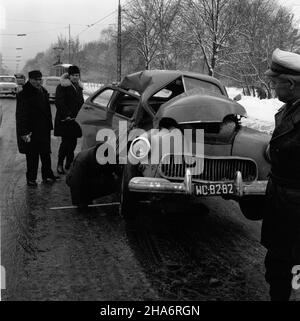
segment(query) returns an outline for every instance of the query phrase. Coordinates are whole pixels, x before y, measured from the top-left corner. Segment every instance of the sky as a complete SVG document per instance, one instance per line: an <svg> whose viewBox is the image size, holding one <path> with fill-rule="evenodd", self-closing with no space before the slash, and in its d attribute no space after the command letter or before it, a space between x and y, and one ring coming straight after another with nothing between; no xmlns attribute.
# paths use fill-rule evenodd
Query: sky
<svg viewBox="0 0 300 321"><path fill-rule="evenodd" d="M19 70L21 70L27 60L35 57L36 54L49 48L49 46L57 40L58 35L64 36L68 39L69 30L68 25L70 24L71 37L75 37L79 34L80 41L84 43L98 39L102 29L106 28L111 24L117 24L117 16L118 0L14 0L0 0L0 51L3 56L3 63L13 71L16 67L16 60L21 60L19 63ZM86 26L96 22L100 20L100 22L91 27ZM15 36L20 33L28 34L25 36ZM23 48L21 51L15 48ZM121 1L121 5L125 1Z"/></svg>
<svg viewBox="0 0 300 321"><path fill-rule="evenodd" d="M3 56L3 63L14 72L17 64L16 60L20 60L18 69L21 70L27 60L35 57L36 54L49 48L51 44L57 40L58 34L68 38L68 26L70 23L71 29L71 37L75 37L79 34L79 40L83 43L90 41L97 40L102 29L106 28L111 24L117 24L117 14L118 0L13 0L0 0L0 51ZM291 8L300 22L300 0L278 0L278 2ZM121 5L125 5L129 0L121 0ZM21 37L15 35L21 33L28 35ZM95 22L99 22L91 27L87 27ZM16 48L24 48L21 50L16 50Z"/></svg>

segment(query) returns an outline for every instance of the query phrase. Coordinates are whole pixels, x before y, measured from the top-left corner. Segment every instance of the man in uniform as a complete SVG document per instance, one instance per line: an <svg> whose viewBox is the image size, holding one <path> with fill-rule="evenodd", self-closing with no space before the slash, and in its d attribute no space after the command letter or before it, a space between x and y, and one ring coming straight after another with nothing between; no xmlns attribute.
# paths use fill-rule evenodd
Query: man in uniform
<svg viewBox="0 0 300 321"><path fill-rule="evenodd" d="M33 187L37 186L36 182L38 169L39 159L40 157L42 165L41 169L43 182L52 182L56 179L51 168L51 159L50 155L51 151L51 138L50 133L53 128L51 112L48 93L42 86L42 73L38 70L33 70L28 73L29 79L23 87L22 91L18 93L17 97L16 116L16 125L18 146L20 153L26 154L27 170L26 176L27 180L27 185Z"/></svg>
<svg viewBox="0 0 300 321"><path fill-rule="evenodd" d="M278 301L289 300L291 293L293 276L292 271L293 267L300 265L300 55L276 49L273 53L271 67L266 73L270 80L279 100L285 103L279 110L275 117L275 128L269 145L268 152L271 164L271 171L266 192L267 198L267 207L263 218L262 231L262 243L267 249L265 261L266 273L265 277L270 286L270 294L271 300Z"/></svg>

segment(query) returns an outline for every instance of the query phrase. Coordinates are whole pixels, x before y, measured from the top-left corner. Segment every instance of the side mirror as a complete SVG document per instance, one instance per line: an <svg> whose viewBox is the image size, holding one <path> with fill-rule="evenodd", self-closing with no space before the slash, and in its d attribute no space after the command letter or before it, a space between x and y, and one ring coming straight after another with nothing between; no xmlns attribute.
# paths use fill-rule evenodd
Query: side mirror
<svg viewBox="0 0 300 321"><path fill-rule="evenodd" d="M242 98L241 94L236 95L233 99L235 101L240 101Z"/></svg>

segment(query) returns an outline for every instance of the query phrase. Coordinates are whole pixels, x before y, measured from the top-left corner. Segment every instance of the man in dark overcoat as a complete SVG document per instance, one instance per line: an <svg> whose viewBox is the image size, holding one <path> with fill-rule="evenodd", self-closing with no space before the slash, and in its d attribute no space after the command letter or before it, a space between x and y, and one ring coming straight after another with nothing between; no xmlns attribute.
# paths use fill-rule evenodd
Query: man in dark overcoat
<svg viewBox="0 0 300 321"><path fill-rule="evenodd" d="M80 81L80 70L77 66L71 65L68 70L68 73L62 75L60 83L57 87L56 92L56 97L55 102L57 110L55 120L54 135L62 138L59 150L57 168L57 172L60 174L64 174L64 161L66 158L65 170L69 169L74 158L74 153L77 143L77 138L82 136L81 128L75 119L84 101L83 94L83 87Z"/></svg>
<svg viewBox="0 0 300 321"><path fill-rule="evenodd" d="M27 169L26 177L28 186L37 186L36 182L38 169L39 157L41 160L41 170L43 182L52 182L57 178L53 173L51 166L51 135L51 131L53 128L51 112L48 93L42 86L42 73L38 70L33 70L28 73L29 80L25 84L22 91L17 94L16 117L16 126L18 147L20 152L26 155Z"/></svg>
<svg viewBox="0 0 300 321"><path fill-rule="evenodd" d="M261 240L263 245L267 248L267 252L265 260L266 272L266 280L270 286L270 294L271 300L289 300L291 294L293 282L296 276L292 273L299 264L299 273L300 271L300 55L276 49L273 53L271 67L266 73L270 80L279 100L285 103L279 110L275 116L275 128L269 146L268 152L271 163L271 171L267 188L267 208L263 219Z"/></svg>

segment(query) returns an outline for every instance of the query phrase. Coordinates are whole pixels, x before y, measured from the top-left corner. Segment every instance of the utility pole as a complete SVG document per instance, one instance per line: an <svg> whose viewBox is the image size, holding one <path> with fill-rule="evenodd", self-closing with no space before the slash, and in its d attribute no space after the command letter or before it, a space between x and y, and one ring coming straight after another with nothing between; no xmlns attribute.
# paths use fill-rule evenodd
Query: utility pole
<svg viewBox="0 0 300 321"><path fill-rule="evenodd" d="M70 54L70 40L71 42L70 38L71 38L70 36L71 32L70 27L70 23L69 26L69 35L68 48L69 46L68 55L68 59L69 65L71 63Z"/></svg>
<svg viewBox="0 0 300 321"><path fill-rule="evenodd" d="M121 7L120 0L119 0L118 9L118 28L117 45L117 81L120 82L121 80Z"/></svg>

